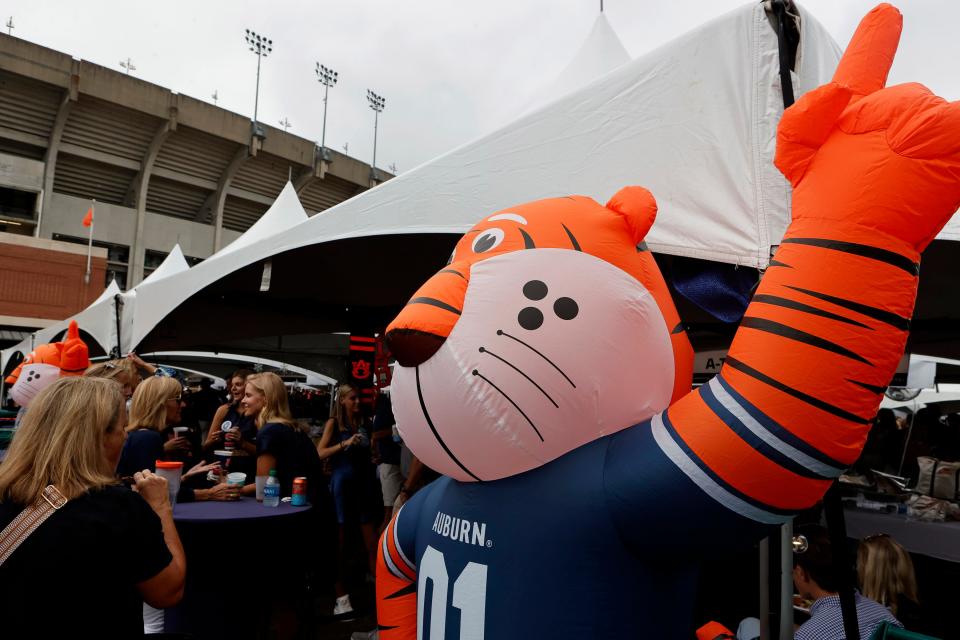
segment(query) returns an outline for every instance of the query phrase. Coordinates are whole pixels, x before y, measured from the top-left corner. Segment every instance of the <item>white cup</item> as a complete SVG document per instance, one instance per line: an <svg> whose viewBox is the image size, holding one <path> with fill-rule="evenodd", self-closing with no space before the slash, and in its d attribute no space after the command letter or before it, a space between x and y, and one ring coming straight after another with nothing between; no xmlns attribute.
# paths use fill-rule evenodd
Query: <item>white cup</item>
<svg viewBox="0 0 960 640"><path fill-rule="evenodd" d="M264 492L265 486L268 476L261 475L257 475L255 479L255 493L257 501L262 502L264 498Z"/></svg>
<svg viewBox="0 0 960 640"><path fill-rule="evenodd" d="M168 484L168 492L171 505L176 504L176 497L180 486L182 470L182 462L165 462L157 461L156 474L166 479Z"/></svg>

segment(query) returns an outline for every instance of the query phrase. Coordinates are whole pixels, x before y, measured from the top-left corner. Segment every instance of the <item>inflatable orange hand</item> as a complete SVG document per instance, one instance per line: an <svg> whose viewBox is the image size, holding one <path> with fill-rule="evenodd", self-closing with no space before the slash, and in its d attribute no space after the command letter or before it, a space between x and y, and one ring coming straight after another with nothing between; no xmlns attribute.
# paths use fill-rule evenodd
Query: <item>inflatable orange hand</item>
<svg viewBox="0 0 960 640"><path fill-rule="evenodd" d="M819 230L860 228L853 234L863 241L876 233L906 242L913 250L922 251L960 206L960 102L947 102L919 84L913 83L884 88L900 36L902 17L896 8L882 3L863 19L843 57L832 82L806 94L785 112L778 131L776 165L794 186L793 220L814 219ZM786 237L796 236L796 228Z"/></svg>

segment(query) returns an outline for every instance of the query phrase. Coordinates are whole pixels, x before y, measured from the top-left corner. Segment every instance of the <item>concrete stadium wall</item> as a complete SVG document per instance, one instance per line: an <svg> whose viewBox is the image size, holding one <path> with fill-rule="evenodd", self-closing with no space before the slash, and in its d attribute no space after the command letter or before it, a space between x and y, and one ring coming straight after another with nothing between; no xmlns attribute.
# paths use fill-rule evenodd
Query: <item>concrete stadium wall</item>
<svg viewBox="0 0 960 640"><path fill-rule="evenodd" d="M169 253L175 244L179 243L184 254L191 257L206 258L212 254L214 230L212 226L152 213L147 211L144 228L145 249ZM95 217L95 235L98 240L131 247L134 241L136 221L136 210L130 207L97 202ZM80 237L87 236L86 228L82 226L82 220L90 205L90 200L53 192L50 213L43 219L44 233L56 233ZM240 236L240 232L224 229L225 244L231 242Z"/></svg>

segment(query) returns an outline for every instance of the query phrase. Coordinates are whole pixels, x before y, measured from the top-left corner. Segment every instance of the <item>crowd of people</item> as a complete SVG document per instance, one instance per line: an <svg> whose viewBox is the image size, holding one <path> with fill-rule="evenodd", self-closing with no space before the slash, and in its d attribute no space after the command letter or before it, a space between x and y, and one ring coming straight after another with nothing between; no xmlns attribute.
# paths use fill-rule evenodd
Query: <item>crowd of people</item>
<svg viewBox="0 0 960 640"><path fill-rule="evenodd" d="M313 439L308 420L294 418L284 381L276 374L239 369L230 376L225 398L205 384L191 394L179 379L165 375L136 356L94 364L82 376L62 378L41 392L21 414L20 424L0 468L0 530L19 517L30 517L49 501L49 485L65 502L5 560L0 549L0 601L5 611L4 630L44 636L90 628L103 637L134 637L145 631L163 631L162 609L174 605L183 593L186 561L174 522L165 480L156 473L158 464L179 462L183 471L175 502L235 500L257 494L256 477L276 473L282 498L292 496L295 478L305 478L312 517L307 532L320 546L311 575L336 598L331 614L345 618L353 609L348 589L364 580L351 560L351 549L363 549L365 579L374 580L378 537L392 514L394 504L407 498L423 473L420 464L409 479L400 472L400 453L387 395L381 394L375 421L362 412L358 390L347 384L337 388L329 418ZM55 603L64 616L48 617L51 580L72 595ZM242 486L225 482L225 472L244 472L248 481ZM123 615L99 617L104 597ZM225 464L215 455L225 449L232 453Z"/></svg>
<svg viewBox="0 0 960 640"><path fill-rule="evenodd" d="M283 498L293 495L294 478L306 478L312 514L307 535L318 541L312 575L331 590L333 616L346 617L353 609L349 592L361 564L367 581L375 575L377 540L396 507L433 476L415 458L404 460L388 394L380 393L371 417L362 409L358 389L346 384L336 389L328 419L312 433L307 421L294 416L285 384L277 374L238 369L229 378L225 396L204 382L190 394L178 379L158 374L157 369L134 356L95 364L81 376L60 379L38 395L23 416L0 470L0 530L18 519L31 518L48 504L58 504L49 521L9 553L0 544L0 601L5 607L4 628L13 637L73 632L80 628L95 628L100 637L135 637L143 631L163 631L162 609L176 604L183 594L187 561L173 519L173 509L164 478L156 474L157 463L173 461L183 464L177 502L234 500L257 493L256 478L275 471ZM860 541L857 558L859 585L855 600L862 638L867 638L882 623L929 631L909 554L888 535L876 535ZM844 637L838 594L839 584L828 534L821 527L802 529L804 544L794 558L794 582L800 599L809 605L809 619L796 629L796 639ZM71 597L57 598L55 605L62 615L48 617L52 580ZM248 482L243 487L223 481L225 471L245 473ZM736 637L751 638L758 624L745 620ZM227 468L213 455L225 449L231 451ZM117 615L99 616L104 600Z"/></svg>

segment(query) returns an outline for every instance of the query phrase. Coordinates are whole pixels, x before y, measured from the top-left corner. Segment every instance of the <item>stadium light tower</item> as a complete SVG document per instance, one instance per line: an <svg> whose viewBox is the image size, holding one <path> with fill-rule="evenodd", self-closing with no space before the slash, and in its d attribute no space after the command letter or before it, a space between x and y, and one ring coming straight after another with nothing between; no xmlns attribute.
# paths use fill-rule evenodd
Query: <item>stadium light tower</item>
<svg viewBox="0 0 960 640"><path fill-rule="evenodd" d="M255 53L258 59L257 68L255 99L255 107L253 120L255 129L257 124L260 69L262 58L268 56L272 51L272 40L264 37L247 28L245 37L250 51Z"/></svg>
<svg viewBox="0 0 960 640"><path fill-rule="evenodd" d="M283 127L285 132L292 126L292 124L286 116L281 120L280 119L279 124Z"/></svg>
<svg viewBox="0 0 960 640"><path fill-rule="evenodd" d="M8 35L12 35L12 31L15 27L12 16L10 16L5 26L8 28Z"/></svg>
<svg viewBox="0 0 960 640"><path fill-rule="evenodd" d="M376 94L368 88L367 93L367 97L370 108L375 111L374 145L373 148L373 160L371 166L370 179L376 181L378 177L376 170L376 153L377 141L378 119L379 113L383 111L385 104L385 98Z"/></svg>
<svg viewBox="0 0 960 640"><path fill-rule="evenodd" d="M317 62L316 65L316 72L319 82L325 86L324 99L324 107L321 146L321 153L323 160L330 161L329 155L325 146L325 134L327 110L329 89L337 83L338 77L337 72Z"/></svg>
<svg viewBox="0 0 960 640"><path fill-rule="evenodd" d="M126 74L130 76L130 72L137 69L129 57L124 61L120 61L119 64L121 67L126 69Z"/></svg>

